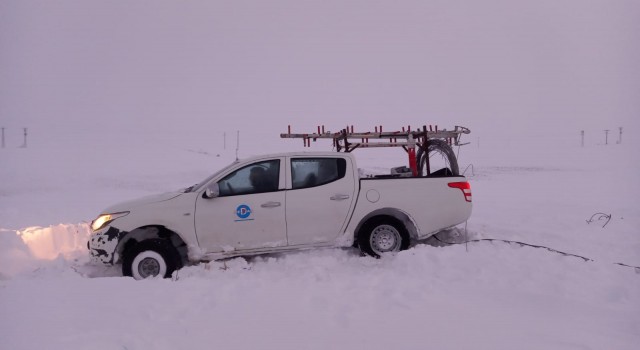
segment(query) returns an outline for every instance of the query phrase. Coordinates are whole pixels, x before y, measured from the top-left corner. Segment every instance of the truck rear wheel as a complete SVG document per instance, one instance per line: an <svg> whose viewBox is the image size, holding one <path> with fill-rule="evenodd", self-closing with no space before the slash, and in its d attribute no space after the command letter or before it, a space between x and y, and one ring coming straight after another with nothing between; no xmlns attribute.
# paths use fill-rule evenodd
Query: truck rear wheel
<svg viewBox="0 0 640 350"><path fill-rule="evenodd" d="M182 264L178 253L174 247L168 241L160 239L151 239L140 242L124 253L122 271L124 276L132 276L134 279L139 280L160 275L165 278L169 278L175 270L179 269Z"/></svg>
<svg viewBox="0 0 640 350"><path fill-rule="evenodd" d="M363 225L358 236L358 244L362 252L368 255L378 258L383 254L390 252L395 252L407 249L409 245L409 236L405 227L399 221L394 218L386 217L379 217L370 220Z"/></svg>

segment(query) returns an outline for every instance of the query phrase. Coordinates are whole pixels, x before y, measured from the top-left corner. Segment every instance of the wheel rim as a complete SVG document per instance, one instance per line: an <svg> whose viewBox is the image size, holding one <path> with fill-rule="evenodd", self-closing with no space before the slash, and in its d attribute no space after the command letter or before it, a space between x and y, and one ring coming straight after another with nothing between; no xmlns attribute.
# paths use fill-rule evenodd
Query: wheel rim
<svg viewBox="0 0 640 350"><path fill-rule="evenodd" d="M164 277L167 271L167 264L164 257L157 252L152 250L145 250L147 251L140 252L134 259L131 266L132 274L135 279L138 280L144 279L149 277L160 276Z"/></svg>
<svg viewBox="0 0 640 350"><path fill-rule="evenodd" d="M145 278L151 276L157 276L160 272L160 266L159 262L155 259L150 257L145 257L138 265L138 271L141 277Z"/></svg>
<svg viewBox="0 0 640 350"><path fill-rule="evenodd" d="M372 232L370 238L370 245L373 251L378 254L389 252L400 251L401 237L400 232L394 227L390 225L380 225L375 228Z"/></svg>

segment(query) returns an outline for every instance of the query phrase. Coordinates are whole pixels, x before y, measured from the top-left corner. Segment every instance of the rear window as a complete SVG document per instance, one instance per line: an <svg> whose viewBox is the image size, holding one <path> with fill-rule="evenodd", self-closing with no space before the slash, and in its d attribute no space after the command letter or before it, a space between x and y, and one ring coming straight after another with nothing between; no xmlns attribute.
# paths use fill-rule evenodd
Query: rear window
<svg viewBox="0 0 640 350"><path fill-rule="evenodd" d="M344 177L346 172L346 160L343 158L297 158L291 160L292 184L292 189L300 189L324 185L338 180Z"/></svg>

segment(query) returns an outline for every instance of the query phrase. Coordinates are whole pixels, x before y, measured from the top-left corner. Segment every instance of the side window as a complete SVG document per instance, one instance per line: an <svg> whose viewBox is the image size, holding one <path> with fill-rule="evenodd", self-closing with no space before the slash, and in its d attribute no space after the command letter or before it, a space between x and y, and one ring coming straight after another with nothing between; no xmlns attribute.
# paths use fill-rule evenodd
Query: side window
<svg viewBox="0 0 640 350"><path fill-rule="evenodd" d="M299 189L319 186L333 182L344 177L346 172L346 160L342 158L296 158L291 160L292 180L292 189Z"/></svg>
<svg viewBox="0 0 640 350"><path fill-rule="evenodd" d="M272 192L278 190L279 180L280 160L272 160L252 164L235 171L218 182L220 190L220 196L229 196L250 194L257 193Z"/></svg>

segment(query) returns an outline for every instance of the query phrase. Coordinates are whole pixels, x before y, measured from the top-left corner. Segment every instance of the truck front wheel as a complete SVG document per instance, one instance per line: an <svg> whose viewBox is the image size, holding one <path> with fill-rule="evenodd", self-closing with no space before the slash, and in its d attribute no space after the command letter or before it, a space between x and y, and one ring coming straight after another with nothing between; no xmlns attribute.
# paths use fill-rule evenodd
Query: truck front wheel
<svg viewBox="0 0 640 350"><path fill-rule="evenodd" d="M381 217L372 219L363 225L358 236L358 244L362 252L366 254L377 258L385 253L398 251L407 249L409 245L409 236L405 227L397 220L393 218Z"/></svg>
<svg viewBox="0 0 640 350"><path fill-rule="evenodd" d="M131 276L138 280L160 275L166 278L170 277L175 270L181 267L179 255L173 246L168 241L160 239L151 239L140 242L124 253L122 269L124 276Z"/></svg>

